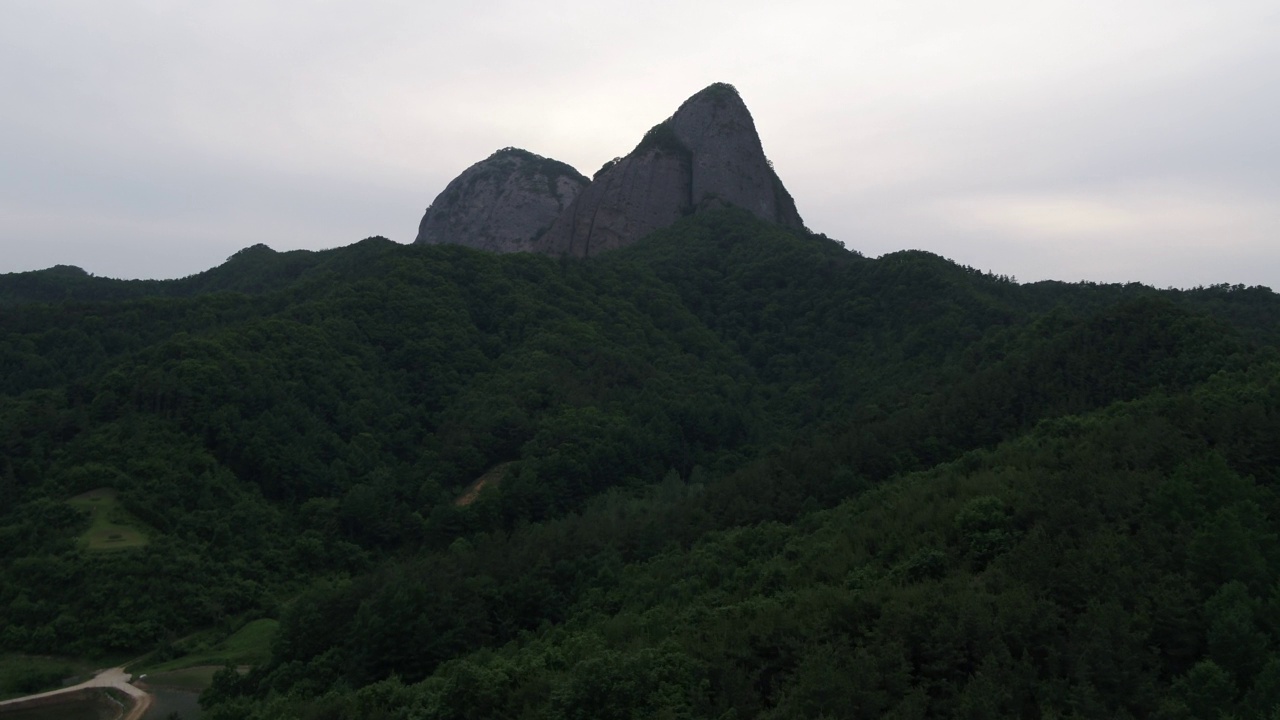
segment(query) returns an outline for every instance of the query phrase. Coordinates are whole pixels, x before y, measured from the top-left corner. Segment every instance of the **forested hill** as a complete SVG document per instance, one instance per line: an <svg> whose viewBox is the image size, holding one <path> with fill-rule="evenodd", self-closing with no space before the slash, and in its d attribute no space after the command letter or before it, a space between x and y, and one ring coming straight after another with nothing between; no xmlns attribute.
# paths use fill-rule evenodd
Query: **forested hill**
<svg viewBox="0 0 1280 720"><path fill-rule="evenodd" d="M232 292L255 294L277 290L318 267L333 262L354 262L370 246L392 246L391 242L383 238L371 238L358 245L331 251L292 251L280 253L260 244L239 251L220 266L192 276L170 281L140 280L124 281L90 275L81 268L70 266L56 266L46 270L0 275L0 306L34 303L89 302L135 299L145 297L185 297L214 292Z"/></svg>
<svg viewBox="0 0 1280 720"><path fill-rule="evenodd" d="M1263 717L1280 701L1280 575L1274 485L1280 465L1280 299L1268 289L1224 286L1187 291L1061 283L1021 284L917 251L867 259L831 241L728 210L693 216L634 245L584 261L367 240L335 251L278 253L258 245L203 274L177 281L118 282L63 269L0 277L0 648L31 653L183 653L190 632L268 616L282 621L270 660L243 678L228 670L205 696L213 717L1040 717L1209 717L1219 707ZM100 538L84 498L111 498L116 535ZM487 482L470 505L457 502L482 475Z"/></svg>

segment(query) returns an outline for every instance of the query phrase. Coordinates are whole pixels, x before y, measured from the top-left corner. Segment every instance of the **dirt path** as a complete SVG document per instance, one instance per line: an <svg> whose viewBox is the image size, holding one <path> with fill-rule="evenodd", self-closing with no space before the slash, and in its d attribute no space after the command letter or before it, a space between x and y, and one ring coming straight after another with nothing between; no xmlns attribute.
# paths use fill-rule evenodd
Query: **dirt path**
<svg viewBox="0 0 1280 720"><path fill-rule="evenodd" d="M114 688L128 695L132 700L132 704L121 720L140 720L152 703L152 696L140 689L130 684L130 675L121 666L100 671L91 679L80 684L56 690L0 701L0 709L10 705L17 705L35 700L97 688Z"/></svg>
<svg viewBox="0 0 1280 720"><path fill-rule="evenodd" d="M454 504L459 507L466 507L474 503L483 489L490 485L496 486L504 478L507 471L513 462L509 461L496 465L471 484L460 497L456 499Z"/></svg>

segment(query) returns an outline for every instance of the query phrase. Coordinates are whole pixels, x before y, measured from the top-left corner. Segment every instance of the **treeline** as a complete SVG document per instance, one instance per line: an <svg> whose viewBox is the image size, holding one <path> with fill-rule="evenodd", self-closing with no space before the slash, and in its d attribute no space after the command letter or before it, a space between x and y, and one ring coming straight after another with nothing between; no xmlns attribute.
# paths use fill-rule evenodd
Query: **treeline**
<svg viewBox="0 0 1280 720"><path fill-rule="evenodd" d="M647 498L602 500L582 515L510 536L483 534L431 561L394 567L355 586L316 588L288 610L274 661L244 678L225 672L206 697L215 717L436 718L507 717L1269 717L1280 704L1279 597L1275 594L1280 548L1273 519L1280 506L1274 489L1280 463L1280 365L1220 377L1193 391L1113 405L1101 412L1046 421L1016 440L857 492L833 509L673 538L646 559L626 561L623 547L648 535L643 517L658 514L660 527L683 527L671 514L705 502L710 489L672 479ZM558 576L574 572L589 587L564 611L506 642L464 652L470 635L491 633L494 618L515 616L477 608L486 591L554 585ZM846 471L843 457L828 446L798 450L800 464ZM455 615L468 621L455 633L422 627ZM512 574L503 565L529 561L542 547L549 558ZM453 657L426 672L428 654ZM497 607L519 608L515 597Z"/></svg>
<svg viewBox="0 0 1280 720"><path fill-rule="evenodd" d="M1229 667L1199 639L1171 660L1140 657L1147 696L1076 677L1078 607L1003 564L1034 535L1058 552L1123 530L1107 516L1076 534L1069 503L1047 507L1035 478L1090 476L1083 488L1144 481L1140 506L1185 464L1214 463L1225 482L1256 489L1233 512L1257 505L1251 532L1267 528L1275 443L1273 387L1280 302L1268 289L1224 286L1184 292L1130 286L1019 284L915 251L868 260L826 239L767 226L738 211L699 214L634 246L587 261L491 255L453 246L400 246L378 238L318 254L246 249L219 268L177 282L120 283L62 271L0 277L0 465L0 646L9 651L85 654L146 650L233 618L280 616L283 626L272 661L243 680L224 674L208 699L224 715L358 717L357 707L384 707L391 718L476 716L834 716L853 691L850 681L824 694L822 678L888 672L864 714L963 715L965 693L998 647L965 635L966 660L951 650L892 649L923 610L1007 635L999 599L965 594L991 580L1058 624L1003 641L1011 659L1054 634L1062 654L1038 658L1001 714L1152 714L1155 695L1195 710L1186 675L1208 659L1229 675L1237 708L1257 708L1265 664ZM109 486L149 541L136 551L89 552L79 540L89 522L64 501ZM1177 542L1146 514L1141 544L1115 546L1156 584L1185 582L1189 559L1147 568L1143 542ZM1113 582L1096 601L1117 604L1152 641L1148 590ZM1190 635L1206 633L1204 603L1232 581L1196 579L1176 619ZM830 523L880 528L834 549L803 549ZM466 508L455 503L466 486L496 466L495 483ZM1119 442L1084 454L1044 423L1053 418L1088 443ZM1190 536L1219 520L1220 503L1178 526ZM1028 458L999 485L993 456ZM892 529L874 514L894 497L895 517L913 529ZM1245 582L1250 602L1265 602L1256 580ZM1259 576L1273 572L1263 538ZM1142 461L1157 440L1167 457ZM815 562L840 575L815 580Z"/></svg>

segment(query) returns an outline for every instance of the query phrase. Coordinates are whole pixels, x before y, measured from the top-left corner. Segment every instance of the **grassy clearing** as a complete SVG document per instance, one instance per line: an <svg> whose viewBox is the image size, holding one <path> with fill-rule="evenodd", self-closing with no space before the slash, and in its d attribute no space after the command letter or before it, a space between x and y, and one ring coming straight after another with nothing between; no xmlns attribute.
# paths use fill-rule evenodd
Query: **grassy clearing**
<svg viewBox="0 0 1280 720"><path fill-rule="evenodd" d="M168 680L156 679L169 677L174 671L198 670L204 672L205 668L212 667L214 671L229 663L236 666L253 665L265 662L270 658L270 647L278 627L278 621L270 619L257 619L246 624L229 636L215 641L196 636L178 643L178 649L187 653L180 657L156 664L145 663L137 668L130 668L135 672L146 672L150 683L172 685ZM175 676L180 684L190 678L199 677L200 673L186 673ZM207 675L212 677L212 670Z"/></svg>
<svg viewBox="0 0 1280 720"><path fill-rule="evenodd" d="M81 662L68 659L5 653L0 655L0 700L41 692L61 687L64 680L73 677L88 676L90 668Z"/></svg>
<svg viewBox="0 0 1280 720"><path fill-rule="evenodd" d="M137 528L138 522L130 517L118 502L115 490L108 488L99 488L71 498L68 502L75 509L88 511L91 515L91 526L80 538L80 544L83 549L93 552L113 551L133 549L145 546L149 539Z"/></svg>

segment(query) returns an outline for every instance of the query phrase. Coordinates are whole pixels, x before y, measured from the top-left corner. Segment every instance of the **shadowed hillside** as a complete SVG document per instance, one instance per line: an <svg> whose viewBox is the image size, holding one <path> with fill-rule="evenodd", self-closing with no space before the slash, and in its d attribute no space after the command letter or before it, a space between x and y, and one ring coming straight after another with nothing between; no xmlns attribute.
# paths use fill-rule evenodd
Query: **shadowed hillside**
<svg viewBox="0 0 1280 720"><path fill-rule="evenodd" d="M201 655L191 633L279 619L270 658L246 676L220 672L206 696L210 717L711 717L964 716L1197 717L1216 707L1255 717L1280 702L1275 642L1277 417L1277 296L1263 287L1160 291L1139 285L1020 284L917 251L867 259L824 237L726 208L698 213L617 251L584 260L370 240L330 251L277 253L258 245L191 279L135 284L60 269L0 278L0 636L5 650L79 655L155 652L156 661ZM83 540L104 522L83 499L108 488L117 525L143 533L146 541L100 553ZM464 504L465 490L500 466L502 476Z"/></svg>

